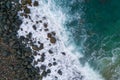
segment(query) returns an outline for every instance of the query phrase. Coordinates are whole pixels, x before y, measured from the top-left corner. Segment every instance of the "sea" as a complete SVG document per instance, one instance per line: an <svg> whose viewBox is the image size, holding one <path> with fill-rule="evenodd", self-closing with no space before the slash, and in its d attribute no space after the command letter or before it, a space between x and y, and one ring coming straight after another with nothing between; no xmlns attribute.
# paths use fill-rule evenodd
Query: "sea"
<svg viewBox="0 0 120 80"><path fill-rule="evenodd" d="M118 0L32 0L34 3L34 1L38 1L39 2L39 6L38 7L34 7L28 6L30 8L31 12L30 16L33 21L31 22L30 20L23 17L19 17L23 20L23 25L22 23L21 27L23 31L19 30L18 32L18 36L25 36L25 38L27 34L25 31L31 32L33 35L34 40L32 41L40 41L44 43L46 48L42 51L38 51L38 53L44 52L49 57L45 57L46 61L42 63L38 63L37 67L40 67L41 64L47 65L51 60L53 57L56 58L56 62L58 62L58 66L50 68L51 70L51 74L45 78L42 79L45 80L120 80L120 1ZM47 16L45 22L48 22L48 26L50 31L52 31L56 32L56 36L57 43L53 45L51 45L51 47L48 46L49 42L46 39L46 32L42 31L38 33L38 30L34 31L31 25L36 24L37 27L38 25L38 29L43 29L41 25L42 24L37 25L34 21L41 19L42 19L43 16ZM63 72L62 76L57 75L56 72L59 67ZM52 47L54 54L52 56L47 53L47 51L50 47L50 50ZM64 57L59 54L62 51L66 52L66 57ZM39 56L34 56L36 61L37 60ZM41 16L40 18L36 17L34 15ZM26 21L28 22L28 26L25 25ZM28 46L32 49L32 48L29 44ZM35 44L39 46L36 42Z"/></svg>

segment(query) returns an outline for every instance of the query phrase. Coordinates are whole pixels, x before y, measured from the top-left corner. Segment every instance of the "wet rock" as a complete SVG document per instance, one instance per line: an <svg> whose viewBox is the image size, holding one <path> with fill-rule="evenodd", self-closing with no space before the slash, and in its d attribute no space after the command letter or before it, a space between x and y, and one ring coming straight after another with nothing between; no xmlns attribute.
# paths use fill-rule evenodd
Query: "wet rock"
<svg viewBox="0 0 120 80"><path fill-rule="evenodd" d="M39 47L36 45L32 45L32 49L38 51L39 51Z"/></svg>
<svg viewBox="0 0 120 80"><path fill-rule="evenodd" d="M66 55L66 53L64 52L60 52L63 54L61 55Z"/></svg>
<svg viewBox="0 0 120 80"><path fill-rule="evenodd" d="M57 62L53 62L54 67L56 64L57 66Z"/></svg>
<svg viewBox="0 0 120 80"><path fill-rule="evenodd" d="M44 44L42 43L41 43L39 48L37 45L32 45L32 49L38 51L44 48Z"/></svg>
<svg viewBox="0 0 120 80"><path fill-rule="evenodd" d="M47 18L45 16L41 18L44 20Z"/></svg>
<svg viewBox="0 0 120 80"><path fill-rule="evenodd" d="M36 51L32 54L35 56L37 56L38 53Z"/></svg>
<svg viewBox="0 0 120 80"><path fill-rule="evenodd" d="M51 38L52 36L51 32L50 34L49 32L47 35L48 38Z"/></svg>
<svg viewBox="0 0 120 80"><path fill-rule="evenodd" d="M56 38L55 37L51 37L50 40L51 43L56 43Z"/></svg>
<svg viewBox="0 0 120 80"><path fill-rule="evenodd" d="M39 48L40 50L44 48L44 44L42 43L41 43Z"/></svg>
<svg viewBox="0 0 120 80"><path fill-rule="evenodd" d="M32 33L30 31L29 34L26 36L31 39L32 37Z"/></svg>
<svg viewBox="0 0 120 80"><path fill-rule="evenodd" d="M36 25L37 24L40 22L36 21Z"/></svg>
<svg viewBox="0 0 120 80"><path fill-rule="evenodd" d="M47 72L45 71L43 71L41 75L45 77L47 76Z"/></svg>
<svg viewBox="0 0 120 80"><path fill-rule="evenodd" d="M39 40L38 43L39 44L41 44Z"/></svg>
<svg viewBox="0 0 120 80"><path fill-rule="evenodd" d="M51 32L55 37L56 33L54 32Z"/></svg>
<svg viewBox="0 0 120 80"><path fill-rule="evenodd" d="M32 2L32 0L27 0L27 2L30 6Z"/></svg>
<svg viewBox="0 0 120 80"><path fill-rule="evenodd" d="M47 69L47 73L51 73L51 70L49 69Z"/></svg>
<svg viewBox="0 0 120 80"><path fill-rule="evenodd" d="M33 5L36 6L40 5L39 4L38 1L34 1Z"/></svg>
<svg viewBox="0 0 120 80"><path fill-rule="evenodd" d="M53 58L54 61L57 59Z"/></svg>
<svg viewBox="0 0 120 80"><path fill-rule="evenodd" d="M32 26L35 31L37 29L35 25Z"/></svg>
<svg viewBox="0 0 120 80"><path fill-rule="evenodd" d="M42 20L38 21L41 23L42 23Z"/></svg>
<svg viewBox="0 0 120 80"><path fill-rule="evenodd" d="M25 7L24 11L27 15L28 14L30 13L30 9L27 7Z"/></svg>
<svg viewBox="0 0 120 80"><path fill-rule="evenodd" d="M41 56L40 61L43 62L44 62L45 58L45 54L43 53Z"/></svg>
<svg viewBox="0 0 120 80"><path fill-rule="evenodd" d="M59 77L55 76L55 80L58 80L58 78Z"/></svg>
<svg viewBox="0 0 120 80"><path fill-rule="evenodd" d="M39 63L36 61L35 60L33 64L36 65Z"/></svg>
<svg viewBox="0 0 120 80"><path fill-rule="evenodd" d="M51 50L47 51L51 54L54 52Z"/></svg>
<svg viewBox="0 0 120 80"><path fill-rule="evenodd" d="M46 70L46 66L45 65L41 65L40 69L45 70Z"/></svg>
<svg viewBox="0 0 120 80"><path fill-rule="evenodd" d="M48 25L49 24L45 23L43 24L46 29L48 26Z"/></svg>
<svg viewBox="0 0 120 80"><path fill-rule="evenodd" d="M48 29L43 29L46 31L48 31Z"/></svg>
<svg viewBox="0 0 120 80"><path fill-rule="evenodd" d="M48 66L51 67L52 65L53 64L49 63Z"/></svg>
<svg viewBox="0 0 120 80"><path fill-rule="evenodd" d="M58 74L61 75L62 75L62 71L60 70L58 70Z"/></svg>
<svg viewBox="0 0 120 80"><path fill-rule="evenodd" d="M27 4L31 5L32 1L30 0L21 0L22 5L26 5Z"/></svg>

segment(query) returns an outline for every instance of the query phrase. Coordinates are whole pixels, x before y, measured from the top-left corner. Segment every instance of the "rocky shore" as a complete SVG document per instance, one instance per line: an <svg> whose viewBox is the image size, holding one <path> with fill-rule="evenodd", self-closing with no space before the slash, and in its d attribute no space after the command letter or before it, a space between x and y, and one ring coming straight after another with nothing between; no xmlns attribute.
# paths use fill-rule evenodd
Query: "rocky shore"
<svg viewBox="0 0 120 80"><path fill-rule="evenodd" d="M0 80L82 80L85 78L84 77L81 73L79 61L77 59L71 52L69 49L67 49L62 39L60 39L64 36L61 37L61 29L62 25L60 21L61 21L59 18L57 22L58 17L53 15L58 15L58 13L56 14L52 12L51 11L51 5L44 3L44 0L3 0L1 1L0 2L0 9L1 7L0 14ZM63 16L59 16L60 18Z"/></svg>
<svg viewBox="0 0 120 80"><path fill-rule="evenodd" d="M18 39L17 34L17 32L22 22L17 15L18 15L18 11L20 10L22 5L20 3L19 5L19 0L0 0L0 80L40 80L41 76L38 74L38 70L31 65L31 63L34 57L32 55L31 49L24 44L22 42L23 38L22 37ZM26 13L30 12L28 11L30 10L26 9ZM26 1L26 0L22 0L22 1ZM27 1L31 1L29 0L27 0ZM36 3L35 4L36 6Z"/></svg>

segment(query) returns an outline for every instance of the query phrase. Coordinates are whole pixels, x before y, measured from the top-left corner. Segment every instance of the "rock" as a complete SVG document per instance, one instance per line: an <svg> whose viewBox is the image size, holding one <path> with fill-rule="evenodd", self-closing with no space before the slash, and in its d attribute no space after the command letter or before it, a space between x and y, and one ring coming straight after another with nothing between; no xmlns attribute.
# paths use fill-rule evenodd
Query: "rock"
<svg viewBox="0 0 120 80"><path fill-rule="evenodd" d="M41 56L40 61L43 62L44 62L45 58L45 54L43 53Z"/></svg>
<svg viewBox="0 0 120 80"><path fill-rule="evenodd" d="M53 62L54 67L56 64L57 66L57 62Z"/></svg>
<svg viewBox="0 0 120 80"><path fill-rule="evenodd" d="M30 31L29 34L28 33L27 38L31 39L32 37L32 33Z"/></svg>
<svg viewBox="0 0 120 80"><path fill-rule="evenodd" d="M62 71L60 70L58 70L58 74L61 75L62 75Z"/></svg>
<svg viewBox="0 0 120 80"><path fill-rule="evenodd" d="M30 9L27 7L25 7L24 11L27 15L28 14L30 13Z"/></svg>
<svg viewBox="0 0 120 80"><path fill-rule="evenodd" d="M51 43L56 43L56 38L55 37L51 37L50 40Z"/></svg>
<svg viewBox="0 0 120 80"><path fill-rule="evenodd" d="M47 73L51 73L51 70L49 69L47 69Z"/></svg>
<svg viewBox="0 0 120 80"><path fill-rule="evenodd" d="M47 76L47 72L45 71L43 71L41 75L45 77Z"/></svg>
<svg viewBox="0 0 120 80"><path fill-rule="evenodd" d="M30 6L32 2L32 0L27 0L27 2Z"/></svg>
<svg viewBox="0 0 120 80"><path fill-rule="evenodd" d="M46 70L46 66L45 65L41 65L40 69L45 70Z"/></svg>
<svg viewBox="0 0 120 80"><path fill-rule="evenodd" d="M41 43L39 48L40 50L44 48L44 44L42 43Z"/></svg>
<svg viewBox="0 0 120 80"><path fill-rule="evenodd" d="M51 67L52 65L53 64L49 63L48 66Z"/></svg>
<svg viewBox="0 0 120 80"><path fill-rule="evenodd" d="M51 32L50 34L49 32L47 35L48 38L51 38L52 36Z"/></svg>
<svg viewBox="0 0 120 80"><path fill-rule="evenodd" d="M54 52L51 50L47 51L51 54Z"/></svg>
<svg viewBox="0 0 120 80"><path fill-rule="evenodd" d="M43 24L46 29L48 26L48 25L49 24L45 23Z"/></svg>
<svg viewBox="0 0 120 80"><path fill-rule="evenodd" d="M27 4L31 5L32 1L30 0L21 0L22 5L26 5Z"/></svg>
<svg viewBox="0 0 120 80"><path fill-rule="evenodd" d="M48 31L48 29L43 29L46 31Z"/></svg>
<svg viewBox="0 0 120 80"><path fill-rule="evenodd" d="M44 48L44 44L42 42L39 48L37 45L32 45L32 49L38 51Z"/></svg>
<svg viewBox="0 0 120 80"><path fill-rule="evenodd" d="M54 32L51 32L55 37L56 33Z"/></svg>
<svg viewBox="0 0 120 80"><path fill-rule="evenodd" d="M64 52L60 52L64 55L66 55L66 53Z"/></svg>
<svg viewBox="0 0 120 80"><path fill-rule="evenodd" d="M37 60L36 62L35 60L33 64L34 64L34 66L38 64Z"/></svg>
<svg viewBox="0 0 120 80"><path fill-rule="evenodd" d="M34 1L33 5L36 6L40 5L39 4L38 1Z"/></svg>
<svg viewBox="0 0 120 80"><path fill-rule="evenodd" d="M35 25L32 26L35 31L37 29Z"/></svg>
<svg viewBox="0 0 120 80"><path fill-rule="evenodd" d="M42 23L42 20L38 21L41 23Z"/></svg>

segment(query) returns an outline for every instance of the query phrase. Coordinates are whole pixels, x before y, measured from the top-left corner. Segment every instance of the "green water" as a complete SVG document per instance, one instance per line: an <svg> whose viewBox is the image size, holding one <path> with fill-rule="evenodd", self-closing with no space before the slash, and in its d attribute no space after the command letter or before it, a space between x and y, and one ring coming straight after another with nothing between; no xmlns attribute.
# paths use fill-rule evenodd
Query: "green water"
<svg viewBox="0 0 120 80"><path fill-rule="evenodd" d="M89 62L94 69L100 71L100 72L106 80L120 80L120 4L120 0L86 0L85 5L84 12L85 10L85 16L84 16L86 20L85 24L89 24L85 27L87 34L88 38L87 39L85 43L84 42L85 47L85 51L87 51L83 54L85 55L84 59ZM78 43L80 42L75 42Z"/></svg>
<svg viewBox="0 0 120 80"><path fill-rule="evenodd" d="M67 29L71 34L74 41L78 49L80 49L80 50L84 56L84 57L80 59L81 63L85 63L88 62L94 70L98 71L105 79L106 80L120 80L120 0L83 0L85 1L81 3L80 0L70 0L72 1L66 0L55 0L57 4L58 5L62 8L63 12L64 12L68 15L65 16L68 16L68 19L65 25L66 25Z"/></svg>

